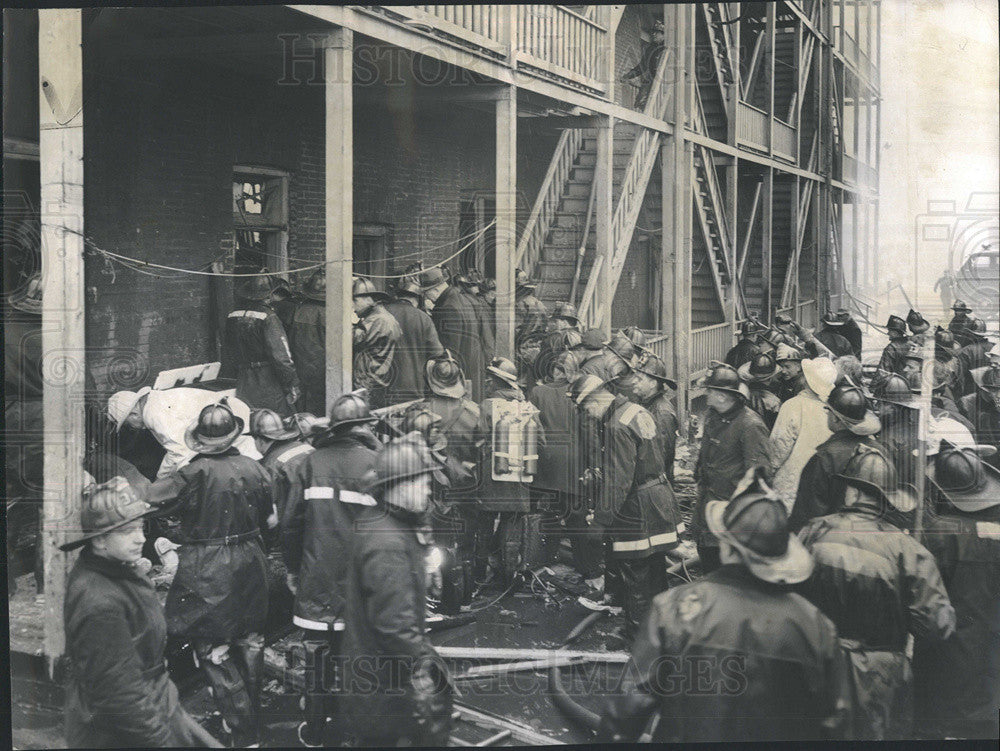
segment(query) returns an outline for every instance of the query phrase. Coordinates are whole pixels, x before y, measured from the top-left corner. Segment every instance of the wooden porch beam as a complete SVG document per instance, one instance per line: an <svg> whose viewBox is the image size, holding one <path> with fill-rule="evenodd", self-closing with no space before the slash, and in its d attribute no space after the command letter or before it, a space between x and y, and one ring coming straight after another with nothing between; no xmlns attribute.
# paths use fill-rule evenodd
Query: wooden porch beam
<svg viewBox="0 0 1000 751"><path fill-rule="evenodd" d="M496 101L496 143L495 150L496 272L497 293L496 316L496 355L514 360L515 306L515 274L516 270L517 230L517 175L516 171L517 157L517 95L515 87L505 87L504 96Z"/></svg>
<svg viewBox="0 0 1000 751"><path fill-rule="evenodd" d="M44 576L43 649L50 677L65 649L63 607L68 575L77 555L58 551L58 545L79 534L85 436L84 388L86 367L84 270L84 208L82 23L80 9L42 9L38 11L39 105L39 153L41 220L41 259L43 286L41 327L44 371L52 375L45 379L42 401L43 463L42 517L39 540Z"/></svg>
<svg viewBox="0 0 1000 751"><path fill-rule="evenodd" d="M597 145L596 164L594 176L595 184L595 228L596 256L604 259L599 270L597 287L591 309L592 319L604 332L610 338L614 272L613 268L614 254L614 240L612 223L614 210L613 195L613 146L614 118L606 118L597 130Z"/></svg>
<svg viewBox="0 0 1000 751"><path fill-rule="evenodd" d="M350 29L339 28L332 31L325 42L324 58L325 106L325 247L327 297L326 302L326 408L328 414L334 399L352 388L353 343L352 336L353 297L352 293L353 253L353 33Z"/></svg>
<svg viewBox="0 0 1000 751"><path fill-rule="evenodd" d="M763 208L762 223L762 257L763 261L762 276L764 295L763 305L764 309L761 313L762 320L770 323L772 319L773 295L771 282L773 263L773 214L774 192L773 188L774 172L773 168L768 168L765 174L762 193Z"/></svg>

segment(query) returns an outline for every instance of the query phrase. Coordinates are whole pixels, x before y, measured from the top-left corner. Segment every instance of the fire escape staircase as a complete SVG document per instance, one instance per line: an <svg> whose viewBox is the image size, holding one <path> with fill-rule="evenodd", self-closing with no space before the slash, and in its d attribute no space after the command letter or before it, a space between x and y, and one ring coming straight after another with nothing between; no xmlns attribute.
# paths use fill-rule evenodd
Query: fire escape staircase
<svg viewBox="0 0 1000 751"><path fill-rule="evenodd" d="M591 230L595 215L596 129L567 129L561 135L528 220L520 237L516 256L519 267L540 278L538 294L543 301L560 301L575 298L579 283L586 282L579 304L579 317L589 325L599 326L610 310L597 304L597 282L603 265L607 262L611 278L611 299L617 287L658 155L661 133L640 128L636 134L623 131L614 138L612 168L614 205L612 217L610 259L596 253L595 233ZM669 50L662 55L653 80L644 113L659 119L665 118L673 87L664 84L670 54Z"/></svg>
<svg viewBox="0 0 1000 751"><path fill-rule="evenodd" d="M715 63L713 67L720 92L721 101L727 101L727 86L735 81L734 69L735 65L732 55L732 45L729 28L730 22L725 3L703 3L699 5L703 14Z"/></svg>

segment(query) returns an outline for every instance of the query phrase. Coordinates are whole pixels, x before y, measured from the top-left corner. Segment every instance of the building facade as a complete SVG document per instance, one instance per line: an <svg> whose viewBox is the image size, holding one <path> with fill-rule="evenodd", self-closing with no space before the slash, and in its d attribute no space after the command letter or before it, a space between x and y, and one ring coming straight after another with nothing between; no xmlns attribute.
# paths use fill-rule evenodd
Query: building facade
<svg viewBox="0 0 1000 751"><path fill-rule="evenodd" d="M588 325L643 327L681 385L681 410L692 378L728 350L740 319L782 313L812 325L827 307L863 306L877 240L880 4L875 0L806 0L802 2L611 6L266 6L4 11L5 293L41 269L44 281L42 328L47 369L45 412L46 581L56 593L70 563L54 550L76 508L85 438L85 407L120 389L151 385L159 371L219 360L223 319L230 308L235 274L267 269L299 284L303 269L326 264L329 399L351 385L351 273L372 274L382 286L414 262L478 268L497 282L498 354L513 351L514 272L519 266L537 279L543 301L575 301ZM50 597L46 653L61 654L61 603Z"/></svg>

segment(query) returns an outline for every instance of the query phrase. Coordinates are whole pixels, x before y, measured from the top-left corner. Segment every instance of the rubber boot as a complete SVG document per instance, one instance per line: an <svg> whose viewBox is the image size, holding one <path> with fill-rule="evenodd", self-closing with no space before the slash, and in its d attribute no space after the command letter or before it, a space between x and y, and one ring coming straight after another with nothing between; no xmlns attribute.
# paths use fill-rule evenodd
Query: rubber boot
<svg viewBox="0 0 1000 751"><path fill-rule="evenodd" d="M307 679L304 686L303 700L304 720L298 729L300 741L307 746L322 746L328 713L326 685L329 679L326 667L330 664L329 655L330 645L325 632L310 632L311 638L304 641L306 672Z"/></svg>
<svg viewBox="0 0 1000 751"><path fill-rule="evenodd" d="M262 737L263 721L261 703L261 692L264 663L264 635L255 633L238 640L234 645L240 660L240 667L250 699L251 708L253 713L253 726L258 744Z"/></svg>
<svg viewBox="0 0 1000 751"><path fill-rule="evenodd" d="M244 747L259 742L254 726L253 709L249 693L237 659L231 653L231 644L215 645L208 642L198 642L195 647L195 658L196 664L206 681L225 725L231 730L234 747Z"/></svg>

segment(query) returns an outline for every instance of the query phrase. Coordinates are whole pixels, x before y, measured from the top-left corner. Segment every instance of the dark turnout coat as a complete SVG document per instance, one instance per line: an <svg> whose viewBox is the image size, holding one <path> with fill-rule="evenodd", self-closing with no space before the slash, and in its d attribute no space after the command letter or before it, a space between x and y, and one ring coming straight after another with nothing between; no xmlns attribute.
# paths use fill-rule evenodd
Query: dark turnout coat
<svg viewBox="0 0 1000 751"><path fill-rule="evenodd" d="M798 590L834 622L848 654L854 690L855 724L853 738L879 740L885 738L894 720L906 722L898 715L902 688L907 679L905 651L908 634L933 641L942 638L955 623L955 615L933 555L915 539L883 519L878 507L858 504L810 521L798 534L817 562L812 576Z"/></svg>
<svg viewBox="0 0 1000 751"><path fill-rule="evenodd" d="M283 415L292 413L286 397L293 387L298 387L299 381L283 326L275 312L265 304L247 302L243 308L230 312L226 320L222 365L225 373L235 373L237 382L236 395L252 408L269 408Z"/></svg>
<svg viewBox="0 0 1000 751"><path fill-rule="evenodd" d="M163 513L179 515L179 564L166 601L167 626L171 635L220 641L229 641L261 630L265 622L268 604L265 561L258 522L270 512L272 501L271 481L267 471L257 462L231 448L221 454L199 455L175 473L154 483L150 491L150 503L161 506Z"/></svg>
<svg viewBox="0 0 1000 751"><path fill-rule="evenodd" d="M344 641L345 672L344 707L352 729L368 745L395 745L395 740L408 739L408 745L439 747L447 746L453 696L447 667L425 634L427 536L412 517L380 505L364 510L357 518L355 552L349 559L344 584L347 626Z"/></svg>
<svg viewBox="0 0 1000 751"><path fill-rule="evenodd" d="M402 337L399 322L379 304L375 304L362 316L359 324L355 326L353 333L354 383L356 388L366 388L372 391L372 406L376 407L385 406L378 403L377 394L391 385L395 369L395 355Z"/></svg>
<svg viewBox="0 0 1000 751"><path fill-rule="evenodd" d="M298 590L295 597L294 622L301 627L323 630L341 629L345 599L343 582L352 553L354 520L363 508L374 505L374 501L363 489L363 478L373 465L376 452L374 436L370 441L352 433L338 436L327 436L317 442L316 450L292 468L287 502L281 518L280 537L284 560L289 572L298 575Z"/></svg>
<svg viewBox="0 0 1000 751"><path fill-rule="evenodd" d="M795 501L789 516L789 526L792 531L798 531L812 518L829 514L839 510L843 504L845 485L843 481L836 477L845 467L859 445L865 445L877 450L885 456L890 456L882 444L870 436L859 436L847 430L836 431L827 441L818 446L815 453L806 464L802 471Z"/></svg>
<svg viewBox="0 0 1000 751"><path fill-rule="evenodd" d="M680 521L672 488L666 476L655 420L643 407L617 396L597 426L601 455L600 466L603 478L595 505L594 520L604 528L611 542L611 555L620 558L640 558L675 547L684 528Z"/></svg>
<svg viewBox="0 0 1000 751"><path fill-rule="evenodd" d="M480 401L483 397L483 381L486 362L483 343L480 337L480 327L478 315L470 302L460 291L453 287L447 287L435 302L431 315L442 346L451 351L461 367L465 377L470 385L469 397L474 401Z"/></svg>
<svg viewBox="0 0 1000 751"><path fill-rule="evenodd" d="M582 426L579 413L571 399L567 397L568 383L565 379L537 385L531 390L529 399L539 410L538 418L545 433L545 442L539 451L538 471L535 475L533 485L537 488L576 495L579 491L579 479L583 471L579 451Z"/></svg>
<svg viewBox="0 0 1000 751"><path fill-rule="evenodd" d="M924 538L925 544L934 556L957 616L957 632L946 642L917 640L913 656L915 713L919 725L930 732L968 738L998 738L998 709L1000 705L1000 506L974 513L962 513L952 507L930 521Z"/></svg>
<svg viewBox="0 0 1000 751"><path fill-rule="evenodd" d="M292 352L301 383L303 408L314 415L325 415L326 411L325 397L326 325L325 303L312 300L305 300L294 310L289 338Z"/></svg>
<svg viewBox="0 0 1000 751"><path fill-rule="evenodd" d="M385 308L398 322L401 332L401 338L396 349L391 381L388 390L388 403L393 404L422 398L426 394L425 367L426 361L443 353L443 348L431 318L427 313L404 300L396 300L385 304Z"/></svg>
<svg viewBox="0 0 1000 751"><path fill-rule="evenodd" d="M652 737L653 743L690 742L817 740L839 737L849 696L835 625L804 597L754 578L744 566L726 565L696 582L664 591L654 599L633 646L621 689L607 702L597 740L636 742L653 712L660 710L660 720Z"/></svg>
<svg viewBox="0 0 1000 751"><path fill-rule="evenodd" d="M769 433L761 418L746 405L739 404L724 415L710 409L704 420L703 436L694 475L699 487L698 501L692 520L693 532L696 542L707 547L718 547L718 542L705 525L704 510L709 500L729 500L739 481L749 468L756 466L769 467L768 450Z"/></svg>
<svg viewBox="0 0 1000 751"><path fill-rule="evenodd" d="M171 719L180 709L177 690L167 673L164 655L167 631L161 605L150 580L127 564L99 557L86 548L81 553L70 574L64 602L66 645L69 673L65 708L67 745L72 748L89 747L125 747L154 748L181 745L184 740L175 734Z"/></svg>

